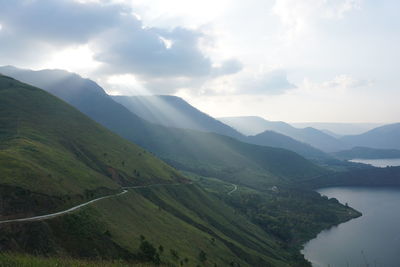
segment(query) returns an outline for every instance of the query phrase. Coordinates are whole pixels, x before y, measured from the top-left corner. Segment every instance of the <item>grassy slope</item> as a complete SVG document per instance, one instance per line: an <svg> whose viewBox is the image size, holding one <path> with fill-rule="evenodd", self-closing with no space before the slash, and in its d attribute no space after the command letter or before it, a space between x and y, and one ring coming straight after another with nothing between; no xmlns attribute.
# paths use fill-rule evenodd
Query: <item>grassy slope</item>
<svg viewBox="0 0 400 267"><path fill-rule="evenodd" d="M179 173L144 150L112 133L88 118L64 102L41 90L0 75L0 185L4 187L15 187L32 192L60 198L78 195L85 198L98 191L116 191L123 185L143 184L158 182L171 182L183 178Z"/></svg>
<svg viewBox="0 0 400 267"><path fill-rule="evenodd" d="M209 192L221 196L229 204L255 224L259 226L266 232L274 236L281 241L285 251L291 251L292 257L298 265L294 266L307 266L307 264L299 252L305 242L313 238L321 231L343 222L350 220L361 215L360 213L349 207L342 205L335 199L329 199L325 197L321 197L318 193L307 190L290 189L282 187L271 188L271 190L261 192L244 186L238 186L237 190L228 195L233 188L232 184L224 182L214 178L202 177L188 173L187 176L196 181Z"/></svg>
<svg viewBox="0 0 400 267"><path fill-rule="evenodd" d="M35 256L24 254L4 253L0 255L0 262L1 266L12 267L55 267L53 266L62 267L72 267L70 266L79 267L125 267L129 266L142 267L147 267L154 266L151 264L134 264L136 263L128 264L127 262L115 260L117 261L90 260L85 260L75 259L67 257L66 258L52 257Z"/></svg>
<svg viewBox="0 0 400 267"><path fill-rule="evenodd" d="M236 214L233 209L224 204L215 197L211 196L195 185L157 187L140 189L123 196L123 198L103 202L96 205L104 216L104 218L112 228L111 233L115 240L119 240L123 247L128 247L133 251L139 244L139 236L144 235L157 246L161 245L165 248L164 260L175 262L169 253L170 248L178 251L181 259L188 257L191 266L199 265L198 255L201 250L205 251L210 259L206 265L211 267L215 263L219 266L227 266L231 262L235 262L245 266L268 266L268 262L274 266L286 266L289 257L288 253L281 249L273 237L263 232L260 228L246 220L243 216ZM111 208L116 206L120 208L117 210Z"/></svg>
<svg viewBox="0 0 400 267"><path fill-rule="evenodd" d="M133 257L137 254L138 236L143 234L153 243L157 245L162 241L166 249L165 261L177 261L167 251L172 248L180 252L180 259L186 257L194 263L198 258L199 249L206 251L210 262L224 264L236 261L253 266L267 266L268 262L276 266L284 266L291 261L291 257L270 234L266 233L217 199L206 194L194 185L178 187L140 189L140 194L132 193L113 199L108 199L94 204L98 208L89 207L83 211L44 222L10 225L2 229L0 248L9 245L9 249L24 251L35 248L31 253L58 253L80 257ZM51 194L61 197L76 194L85 197L93 197L87 191L102 188L115 191L122 184L136 184L166 182L183 178L177 172L136 146L107 131L61 101L38 89L25 85L6 77L0 77L0 121L1 125L0 140L0 156L2 172L2 192L10 192L5 185L13 186L46 195ZM178 135L169 135L165 144L170 154L171 143L178 146L177 156L181 162L188 160L184 155L190 155L188 166L199 161L200 166L194 166L198 172L218 168L216 173L222 174L226 180L240 181L251 186L301 179L321 173L320 169L297 155L281 149L266 148L241 143L233 139L215 135L204 135L196 132L176 130ZM163 140L163 132L157 132L154 141ZM187 139L181 133L191 135Z"/></svg>
<svg viewBox="0 0 400 267"><path fill-rule="evenodd" d="M182 260L185 266L228 266L233 262L242 266L294 266L289 253L282 249L277 240L228 206L216 197L206 193L196 185L171 185L138 189L130 189L130 192L115 198L106 199L72 214L67 215L43 222L11 224L3 226L0 232L0 246L2 250L21 251L30 253L55 257L92 258L102 258L106 260L119 259L131 263L138 262L140 235L145 236L147 240L157 248L162 245L164 249L160 256L162 262L174 266L180 265ZM204 251L207 256L206 262L201 262L199 258L200 251ZM171 254L170 249L177 251L178 258Z"/></svg>
<svg viewBox="0 0 400 267"><path fill-rule="evenodd" d="M114 198L106 199L75 213L43 222L9 224L2 227L0 234L0 246L2 250L21 251L38 254L96 258L124 258L130 261L137 261L139 236L144 235L155 244L163 243L165 261L175 262L168 249L177 249L181 259L188 258L190 262L199 261L198 256L201 250L205 250L209 262L225 265L233 261L242 265L287 266L287 253L281 250L273 238L243 217L236 215L233 210L214 197L210 196L194 185L171 186L146 188ZM94 197L86 194L91 190L106 189L110 191L119 189L121 184L167 183L184 178L179 173L140 148L126 141L93 122L60 100L39 89L26 85L7 77L0 76L0 123L2 127L0 142L1 185L3 201L10 193L20 204L29 207L30 200L19 195L18 190L25 190L32 194L55 196L65 200L50 206L42 206L48 211L81 199L74 199L73 195L80 195L84 198ZM15 202L10 202L8 211L11 218L15 210ZM24 215L22 207L18 215Z"/></svg>

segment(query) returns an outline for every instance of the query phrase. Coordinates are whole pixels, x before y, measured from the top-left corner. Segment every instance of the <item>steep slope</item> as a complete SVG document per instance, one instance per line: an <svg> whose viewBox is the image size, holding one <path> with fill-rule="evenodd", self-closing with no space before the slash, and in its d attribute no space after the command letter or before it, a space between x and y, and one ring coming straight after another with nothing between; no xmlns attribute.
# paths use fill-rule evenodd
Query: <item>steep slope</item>
<svg viewBox="0 0 400 267"><path fill-rule="evenodd" d="M346 150L333 153L331 154L340 159L374 159L395 158L400 158L400 150L392 149L377 149L365 147L354 147L353 149L347 150Z"/></svg>
<svg viewBox="0 0 400 267"><path fill-rule="evenodd" d="M211 132L236 138L241 138L242 136L239 132L195 108L179 97L166 95L161 95L157 96L111 96L115 101L123 105L135 114L144 119L153 123L170 127L197 130L207 132Z"/></svg>
<svg viewBox="0 0 400 267"><path fill-rule="evenodd" d="M340 140L352 146L360 146L373 148L384 149L400 149L400 123L391 124L382 126L371 130L365 133L358 135L351 135L342 137Z"/></svg>
<svg viewBox="0 0 400 267"><path fill-rule="evenodd" d="M349 148L345 143L328 134L324 133L324 132L311 127L300 129L301 128L296 128L287 123L278 121L269 121L259 117L229 117L227 118L218 118L223 122L242 132L246 131L249 132L248 128L249 129L255 129L264 131L267 130L274 131L290 137L294 139L302 142L307 143L314 147L326 152L332 152Z"/></svg>
<svg viewBox="0 0 400 267"><path fill-rule="evenodd" d="M86 258L122 259L135 262L162 262L168 265L186 263L227 265L234 262L244 266L290 266L291 258L290 253L282 249L276 239L240 215L217 198L209 195L195 185L176 183L187 181L182 175L144 150L112 133L88 118L61 100L40 89L21 83L9 77L0 76L0 157L1 221L7 218L28 216L32 213L44 213L90 199L97 194L107 194L120 192L121 185L128 186L138 184L150 186L132 189L128 192L98 201L75 212L43 221L3 223L0 229L0 247L2 251L16 251L44 255L59 255ZM151 250L153 243L165 246L165 254L161 255L164 249ZM151 253L160 253L158 258L150 257L149 248Z"/></svg>
<svg viewBox="0 0 400 267"><path fill-rule="evenodd" d="M216 177L238 183L243 183L255 187L268 187L272 184L290 182L320 175L325 171L296 154L286 150L260 146L243 143L232 138L215 134L164 127L146 122L113 100L94 82L66 72L62 79L53 79L52 85L42 79L46 76L51 76L54 71L32 71L16 70L13 75L27 82L32 81L37 86L42 86L46 90L62 98L94 120L129 140L156 154L174 167L208 176Z"/></svg>
<svg viewBox="0 0 400 267"><path fill-rule="evenodd" d="M95 123L67 104L43 91L7 77L0 76L0 141L1 181L2 213L2 218L49 212L55 209L92 198L99 194L120 192L121 185L146 184L150 186L130 189L127 193L104 199L71 213L44 221L7 223L0 226L0 247L2 251L16 251L42 255L65 256L96 259L124 259L117 264L144 262L161 263L166 265L211 266L239 265L244 266L309 266L300 255L282 245L282 239L273 233L284 229L276 229L279 224L273 226L274 232L264 228L274 216L286 221L285 210L278 209L268 216L260 216L261 221L250 222L246 217L222 202L220 196L211 196L194 184L184 184L185 178L174 170L142 149L128 142ZM217 149L225 148L229 153L229 168L248 158L249 176L243 176L255 184L260 182L254 174L258 172L270 181L278 182L312 178L323 171L297 155L281 149L274 149L241 143L231 138L185 130L191 136L194 132L199 141L208 141L207 146L217 145ZM289 194L284 192L279 198L285 203L288 196L291 203L297 203L298 194L293 191ZM182 155L196 154L196 149L182 153ZM319 216L323 209L312 212ZM199 156L204 161L208 154ZM341 213L338 203L335 211ZM203 140L204 135L214 138ZM306 195L304 200L311 201ZM218 163L225 162L218 158Z"/></svg>
<svg viewBox="0 0 400 267"><path fill-rule="evenodd" d="M40 213L44 211L55 210L96 196L118 192L121 185L125 186L158 182L169 183L184 180L183 176L173 169L141 148L125 140L94 122L64 102L44 91L22 83L8 77L0 76L0 162L1 218Z"/></svg>

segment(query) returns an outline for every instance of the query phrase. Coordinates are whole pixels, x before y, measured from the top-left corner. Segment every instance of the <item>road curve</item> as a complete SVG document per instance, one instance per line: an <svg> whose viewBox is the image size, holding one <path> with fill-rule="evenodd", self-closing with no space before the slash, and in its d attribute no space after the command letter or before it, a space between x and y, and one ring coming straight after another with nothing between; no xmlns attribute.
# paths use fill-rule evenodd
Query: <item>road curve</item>
<svg viewBox="0 0 400 267"><path fill-rule="evenodd" d="M235 187L234 188L226 194L230 195L238 189L238 186L236 184L231 184Z"/></svg>
<svg viewBox="0 0 400 267"><path fill-rule="evenodd" d="M15 219L12 219L0 221L0 225L2 224L18 222L25 222L40 221L49 219L63 215L77 210L88 205L106 198L116 197L127 193L129 188L130 189L140 188L153 187L169 185L183 185L181 184L154 184L152 185L137 186L127 187L122 187L123 191L119 193L111 195L100 197L89 201L79 205L73 207L66 210L54 213L43 215L31 217Z"/></svg>
<svg viewBox="0 0 400 267"><path fill-rule="evenodd" d="M123 191L117 194L105 196L89 201L66 210L54 213L43 215L31 217L17 219L13 219L0 221L0 224L10 223L17 222L23 222L38 221L50 219L56 217L72 212L90 204L98 201L104 199L119 196L124 194L128 192L128 191L124 189Z"/></svg>

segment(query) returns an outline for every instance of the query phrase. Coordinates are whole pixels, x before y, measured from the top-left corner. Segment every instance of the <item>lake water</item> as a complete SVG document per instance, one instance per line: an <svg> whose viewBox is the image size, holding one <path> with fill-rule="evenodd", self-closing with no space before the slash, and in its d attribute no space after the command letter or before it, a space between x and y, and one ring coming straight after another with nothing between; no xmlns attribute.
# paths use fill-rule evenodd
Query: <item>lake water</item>
<svg viewBox="0 0 400 267"><path fill-rule="evenodd" d="M348 161L359 163L368 164L369 164L376 167L380 167L395 166L400 166L400 159L396 158L394 159L353 159Z"/></svg>
<svg viewBox="0 0 400 267"><path fill-rule="evenodd" d="M323 195L336 198L342 203L347 203L352 207L363 213L363 216L324 231L320 233L317 237L306 244L302 252L308 260L312 262L314 267L344 267L348 266L352 267L356 266L383 267L400 267L400 188L395 189L391 188L369 188L347 187L319 189L318 191Z"/></svg>

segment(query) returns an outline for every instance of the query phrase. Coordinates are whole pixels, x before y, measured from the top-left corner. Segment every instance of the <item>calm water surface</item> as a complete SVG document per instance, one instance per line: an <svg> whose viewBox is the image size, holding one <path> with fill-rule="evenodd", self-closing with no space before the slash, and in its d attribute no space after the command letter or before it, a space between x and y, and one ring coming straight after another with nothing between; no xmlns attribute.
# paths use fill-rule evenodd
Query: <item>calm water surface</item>
<svg viewBox="0 0 400 267"><path fill-rule="evenodd" d="M376 167L380 167L395 166L400 166L400 159L396 158L398 159L353 159L348 161L359 163L369 164Z"/></svg>
<svg viewBox="0 0 400 267"><path fill-rule="evenodd" d="M400 188L395 189L391 188L370 188L348 187L339 187L317 190L323 195L336 198L342 203L346 203L363 213L363 216L322 232L314 239L307 243L302 251L306 258L312 262L314 267L327 266L334 267L359 266L400 267Z"/></svg>

